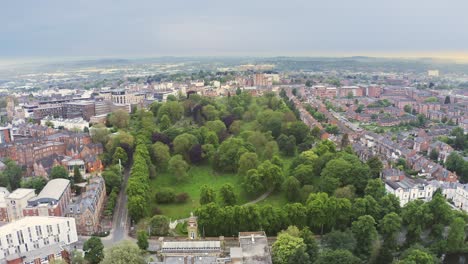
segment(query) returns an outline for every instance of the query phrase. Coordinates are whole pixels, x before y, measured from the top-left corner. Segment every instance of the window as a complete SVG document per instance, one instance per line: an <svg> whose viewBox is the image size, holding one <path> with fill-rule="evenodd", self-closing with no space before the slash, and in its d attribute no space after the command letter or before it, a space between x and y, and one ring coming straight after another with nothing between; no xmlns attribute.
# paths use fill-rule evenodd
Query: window
<svg viewBox="0 0 468 264"><path fill-rule="evenodd" d="M57 232L60 233L60 226L61 225L57 224Z"/></svg>
<svg viewBox="0 0 468 264"><path fill-rule="evenodd" d="M70 235L68 233L67 236L68 243L70 243Z"/></svg>

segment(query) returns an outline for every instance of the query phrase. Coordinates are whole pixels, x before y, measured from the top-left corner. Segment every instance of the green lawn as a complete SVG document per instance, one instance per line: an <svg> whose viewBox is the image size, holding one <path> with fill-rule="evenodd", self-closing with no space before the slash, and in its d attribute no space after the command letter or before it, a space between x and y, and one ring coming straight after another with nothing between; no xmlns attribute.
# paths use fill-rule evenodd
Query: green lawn
<svg viewBox="0 0 468 264"><path fill-rule="evenodd" d="M191 212L200 206L199 201L201 186L205 184L213 188L218 191L223 184L229 183L233 186L238 198L237 204L242 205L250 200L243 191L241 184L243 178L233 173L222 173L216 172L207 164L202 166L192 166L189 171L189 177L186 181L178 183L172 175L168 172L162 173L157 173L156 179L152 180L150 184L151 192L151 200L149 201L152 215L156 207L160 209L162 213L172 220L189 217ZM165 187L169 187L174 189L177 194L185 192L190 196L189 200L185 203L181 204L174 203L168 204L157 204L154 197L157 190ZM283 206L288 202L282 192L272 194L258 204L271 204L274 206ZM287 170L292 162L293 158L289 157L283 157L285 172L287 176ZM219 193L217 197L219 200Z"/></svg>
<svg viewBox="0 0 468 264"><path fill-rule="evenodd" d="M239 176L235 174L222 173L222 174L213 171L213 169L209 166L193 166L189 171L189 179L184 182L178 183L170 173L158 173L156 179L151 181L151 188L152 192L151 207L153 209L157 207L162 210L163 214L173 219L180 218L185 218L190 216L190 212L194 211L199 205L200 187L205 184L213 188L217 191L223 184L228 183L232 184L238 197L238 204L242 204L248 201L243 193L242 193L241 180ZM174 189L178 193L187 192L190 197L186 203L182 204L156 204L154 198L156 190L163 187L169 187Z"/></svg>
<svg viewBox="0 0 468 264"><path fill-rule="evenodd" d="M271 194L271 195L262 201L259 202L258 205L264 205L269 204L273 206L274 207L281 207L285 206L288 202L288 201L284 193L282 192L278 192Z"/></svg>

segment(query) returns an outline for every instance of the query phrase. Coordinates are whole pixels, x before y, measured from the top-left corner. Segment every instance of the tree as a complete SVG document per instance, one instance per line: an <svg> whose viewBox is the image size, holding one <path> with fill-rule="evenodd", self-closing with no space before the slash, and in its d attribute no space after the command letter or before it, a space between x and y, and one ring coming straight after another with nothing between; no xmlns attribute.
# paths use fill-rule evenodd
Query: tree
<svg viewBox="0 0 468 264"><path fill-rule="evenodd" d="M438 263L436 259L429 251L418 245L416 245L406 250L403 253L399 262L396 263L400 264L433 264Z"/></svg>
<svg viewBox="0 0 468 264"><path fill-rule="evenodd" d="M162 116L159 122L159 126L162 132L163 131L167 129L171 126L171 121L169 117L166 114Z"/></svg>
<svg viewBox="0 0 468 264"><path fill-rule="evenodd" d="M101 263L102 264L145 264L146 262L143 257L141 251L138 246L133 243L129 241L124 241L119 244L115 245L108 249L106 249L104 258Z"/></svg>
<svg viewBox="0 0 468 264"><path fill-rule="evenodd" d="M296 140L294 136L292 135L289 136L282 134L277 138L277 143L280 150L281 151L286 155L289 156L294 156L294 155L296 151Z"/></svg>
<svg viewBox="0 0 468 264"><path fill-rule="evenodd" d="M291 123L290 123L285 131L287 135L291 136L292 135L295 139L297 144L299 144L303 143L305 138L310 134L310 129L306 124L301 121L296 121Z"/></svg>
<svg viewBox="0 0 468 264"><path fill-rule="evenodd" d="M108 128L104 127L106 126L102 124L95 124L97 125L93 125L90 130L90 135L94 143L100 143L104 145L107 143L109 132Z"/></svg>
<svg viewBox="0 0 468 264"><path fill-rule="evenodd" d="M152 149L152 159L153 163L158 171L165 171L167 168L169 163L170 157L171 159L169 148L167 145L161 142L157 142L152 145L151 151Z"/></svg>
<svg viewBox="0 0 468 264"><path fill-rule="evenodd" d="M129 215L135 222L137 222L144 217L145 217L147 210L147 202L146 197L139 195L129 195L128 198L128 202L127 204Z"/></svg>
<svg viewBox="0 0 468 264"><path fill-rule="evenodd" d="M450 104L451 102L450 96L446 95L448 96L445 97L444 104Z"/></svg>
<svg viewBox="0 0 468 264"><path fill-rule="evenodd" d="M299 235L303 240L306 246L306 252L308 255L311 263L312 263L317 259L319 252L319 247L317 241L314 236L314 235L307 226L301 230L300 231ZM294 262L297 263L302 263L300 262Z"/></svg>
<svg viewBox="0 0 468 264"><path fill-rule="evenodd" d="M319 256L317 260L314 264L332 264L330 263L337 264L357 264L361 263L361 260L357 257L353 255L350 251L341 249L337 249L339 250L326 250L322 252Z"/></svg>
<svg viewBox="0 0 468 264"><path fill-rule="evenodd" d="M100 238L98 237L92 236L91 238L86 241L83 245L83 250L85 253L85 260L91 264L97 264L101 262L103 260L104 256L103 251L104 247Z"/></svg>
<svg viewBox="0 0 468 264"><path fill-rule="evenodd" d="M84 181L83 177L82 176L78 166L74 166L74 169L73 180L75 184L78 183L80 183Z"/></svg>
<svg viewBox="0 0 468 264"><path fill-rule="evenodd" d="M211 131L215 132L218 136L219 138L226 130L227 129L225 124L220 120L215 120L213 121L209 121L205 123L205 127L206 127Z"/></svg>
<svg viewBox="0 0 468 264"><path fill-rule="evenodd" d="M189 151L194 145L198 144L198 140L194 135L186 133L185 133L176 137L173 142L174 152L181 155L185 158L186 161L189 161Z"/></svg>
<svg viewBox="0 0 468 264"><path fill-rule="evenodd" d="M36 194L39 194L41 190L42 190L47 183L47 182L44 178L40 177L32 177L26 180L22 180L20 185L22 189L23 188L30 188L35 189ZM7 185L3 185L1 186L5 186Z"/></svg>
<svg viewBox="0 0 468 264"><path fill-rule="evenodd" d="M257 170L261 177L263 185L265 188L269 189L273 188L274 189L280 187L283 181L283 172L282 168L278 167L279 166L273 164L268 160L266 160L259 166Z"/></svg>
<svg viewBox="0 0 468 264"><path fill-rule="evenodd" d="M2 173L1 173L4 178L3 180L5 185L3 186L5 186L9 185L10 189L14 190L20 187L23 171L23 169L19 166L18 166L16 162L10 159L6 159L4 163L5 163L6 167Z"/></svg>
<svg viewBox="0 0 468 264"><path fill-rule="evenodd" d="M54 166L51 170L51 172L49 176L49 179L56 179L58 178L69 179L69 174L67 170L63 166L57 165L58 166Z"/></svg>
<svg viewBox="0 0 468 264"><path fill-rule="evenodd" d="M112 157L112 163L115 164L119 164L119 159L120 161L120 162L123 166L127 166L126 165L128 161L128 159L127 152L120 146L116 148L114 153Z"/></svg>
<svg viewBox="0 0 468 264"><path fill-rule="evenodd" d="M176 178L178 182L185 180L187 177L187 172L189 168L189 166L182 157L181 155L174 155L169 161L169 167L168 165L169 170Z"/></svg>
<svg viewBox="0 0 468 264"><path fill-rule="evenodd" d="M128 112L128 111L123 110L119 109L111 113L110 117L109 118L109 122L111 125L121 129L126 128L127 128L130 122L130 116Z"/></svg>
<svg viewBox="0 0 468 264"><path fill-rule="evenodd" d="M201 205L202 205L217 201L216 200L216 194L214 190L210 187L207 185L203 185L200 190L200 201L199 201Z"/></svg>
<svg viewBox="0 0 468 264"><path fill-rule="evenodd" d="M248 171L252 169L256 169L258 167L259 163L257 154L253 152L246 152L241 155L239 161L239 166L238 173L241 175L245 175L247 172Z"/></svg>
<svg viewBox="0 0 468 264"><path fill-rule="evenodd" d="M300 164L300 165L296 167L292 173L292 177L293 176L303 184L308 184L312 183L314 174L314 168L312 165L306 164Z"/></svg>
<svg viewBox="0 0 468 264"><path fill-rule="evenodd" d="M217 151L214 158L214 165L220 170L228 172L236 172L239 167L239 158L246 152L250 151L244 146L245 144L243 140L239 138L230 138L222 142Z"/></svg>
<svg viewBox="0 0 468 264"><path fill-rule="evenodd" d="M265 148L263 152L263 158L267 160L271 160L275 155L278 155L279 150L276 141L272 141L274 140L270 141L265 145Z"/></svg>
<svg viewBox="0 0 468 264"><path fill-rule="evenodd" d="M182 118L183 112L184 112L184 108L179 102L175 101L169 101L165 103L159 108L157 115L157 119L161 122L163 116L166 115L170 118L171 122L174 123Z"/></svg>
<svg viewBox="0 0 468 264"><path fill-rule="evenodd" d="M366 163L369 166L370 172L371 177L376 178L378 178L383 168L383 164L380 159L376 156L372 156L374 157L369 158Z"/></svg>
<svg viewBox="0 0 468 264"><path fill-rule="evenodd" d="M323 243L326 248L333 250L340 250L338 249L347 250L353 252L357 246L357 242L352 232L348 229L345 231L334 230L323 236Z"/></svg>
<svg viewBox="0 0 468 264"><path fill-rule="evenodd" d="M296 202L300 201L301 198L300 193L300 187L301 187L300 183L295 177L291 176L284 181L283 186L283 190L285 191L286 195L287 198L289 202Z"/></svg>
<svg viewBox="0 0 468 264"><path fill-rule="evenodd" d="M169 232L169 221L167 217L162 215L154 215L150 220L150 224L149 222L151 235L160 236L164 236L168 234Z"/></svg>
<svg viewBox="0 0 468 264"><path fill-rule="evenodd" d="M138 247L142 250L146 250L147 249L149 245L148 240L148 235L145 230L141 230L137 232L137 243Z"/></svg>
<svg viewBox="0 0 468 264"><path fill-rule="evenodd" d="M122 176L119 168L114 167L114 169L108 168L102 173L106 186L106 191L110 193L114 188L118 192L120 189L122 181Z"/></svg>
<svg viewBox="0 0 468 264"><path fill-rule="evenodd" d="M421 237L420 237L423 230L427 224L433 217L429 211L427 206L424 206L424 202L420 200L414 200L409 202L408 202L402 210L401 216L406 227L408 231L406 235L406 241L409 245L414 243L420 241Z"/></svg>
<svg viewBox="0 0 468 264"><path fill-rule="evenodd" d="M372 196L375 200L379 201L382 197L384 197L386 193L385 188L385 187L383 184L382 180L378 179L371 179L373 180L369 180L367 185L365 189L365 194L368 195Z"/></svg>
<svg viewBox="0 0 468 264"><path fill-rule="evenodd" d="M207 105L202 107L202 112L204 116L207 121L212 121L217 119L219 114L219 111L212 105Z"/></svg>
<svg viewBox="0 0 468 264"><path fill-rule="evenodd" d="M358 220L353 222L351 229L356 239L358 246L355 250L356 254L361 257L366 258L369 256L373 249L374 244L377 238L377 232L375 227L376 223L373 217L368 215L365 215L358 218Z"/></svg>
<svg viewBox="0 0 468 264"><path fill-rule="evenodd" d="M412 107L410 106L412 105L405 105L404 107L404 111L407 113L411 114Z"/></svg>
<svg viewBox="0 0 468 264"><path fill-rule="evenodd" d="M402 221L401 217L397 214L393 212L386 215L380 220L379 225L380 232L383 236L384 242L385 247L391 249L395 249L397 245L397 235L401 228L402 222Z"/></svg>
<svg viewBox="0 0 468 264"><path fill-rule="evenodd" d="M306 250L306 246L302 238L293 236L287 233L282 233L278 235L276 242L272 246L272 258L274 263L283 264L288 264L294 262L290 262L290 259L299 259L303 260L309 257L305 251ZM300 256L293 256L299 253L302 255Z"/></svg>
<svg viewBox="0 0 468 264"><path fill-rule="evenodd" d="M450 252L455 252L453 253L461 252L466 248L465 245L465 239L466 235L465 228L465 224L466 224L464 219L460 217L458 217L454 219L450 225L450 227L447 239L447 251Z"/></svg>
<svg viewBox="0 0 468 264"><path fill-rule="evenodd" d="M225 206L226 205L233 205L236 203L237 199L237 197L234 191L234 187L230 184L225 184L220 188L219 192L221 199Z"/></svg>
<svg viewBox="0 0 468 264"><path fill-rule="evenodd" d="M341 149L343 149L347 147L348 145L349 147L350 142L348 133L344 133L346 134L343 134L341 141Z"/></svg>

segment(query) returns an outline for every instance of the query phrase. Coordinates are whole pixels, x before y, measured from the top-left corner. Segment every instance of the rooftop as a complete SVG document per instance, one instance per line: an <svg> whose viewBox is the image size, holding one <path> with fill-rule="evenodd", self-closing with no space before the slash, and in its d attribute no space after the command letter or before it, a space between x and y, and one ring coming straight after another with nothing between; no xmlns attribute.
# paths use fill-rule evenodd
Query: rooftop
<svg viewBox="0 0 468 264"><path fill-rule="evenodd" d="M20 199L25 197L31 193L33 193L34 195L35 190L33 189L18 188L7 196L7 198L12 199Z"/></svg>
<svg viewBox="0 0 468 264"><path fill-rule="evenodd" d="M70 181L65 179L54 179L49 181L36 198L30 199L30 201L35 202L41 203L44 202L49 202L49 200L53 200L58 201L65 191L70 184Z"/></svg>

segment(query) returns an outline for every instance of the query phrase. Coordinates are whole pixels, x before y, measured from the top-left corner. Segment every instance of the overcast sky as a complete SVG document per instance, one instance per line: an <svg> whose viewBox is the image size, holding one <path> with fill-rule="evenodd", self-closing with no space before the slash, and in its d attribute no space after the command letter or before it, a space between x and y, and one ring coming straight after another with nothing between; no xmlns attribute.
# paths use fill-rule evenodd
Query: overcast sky
<svg viewBox="0 0 468 264"><path fill-rule="evenodd" d="M258 0L164 0L9 0L0 2L0 59L39 57L80 57L84 56L107 57L213 55L242 55L257 56L298 55L324 56L354 54L404 54L415 53L426 54L442 52L468 52L468 0Z"/></svg>

